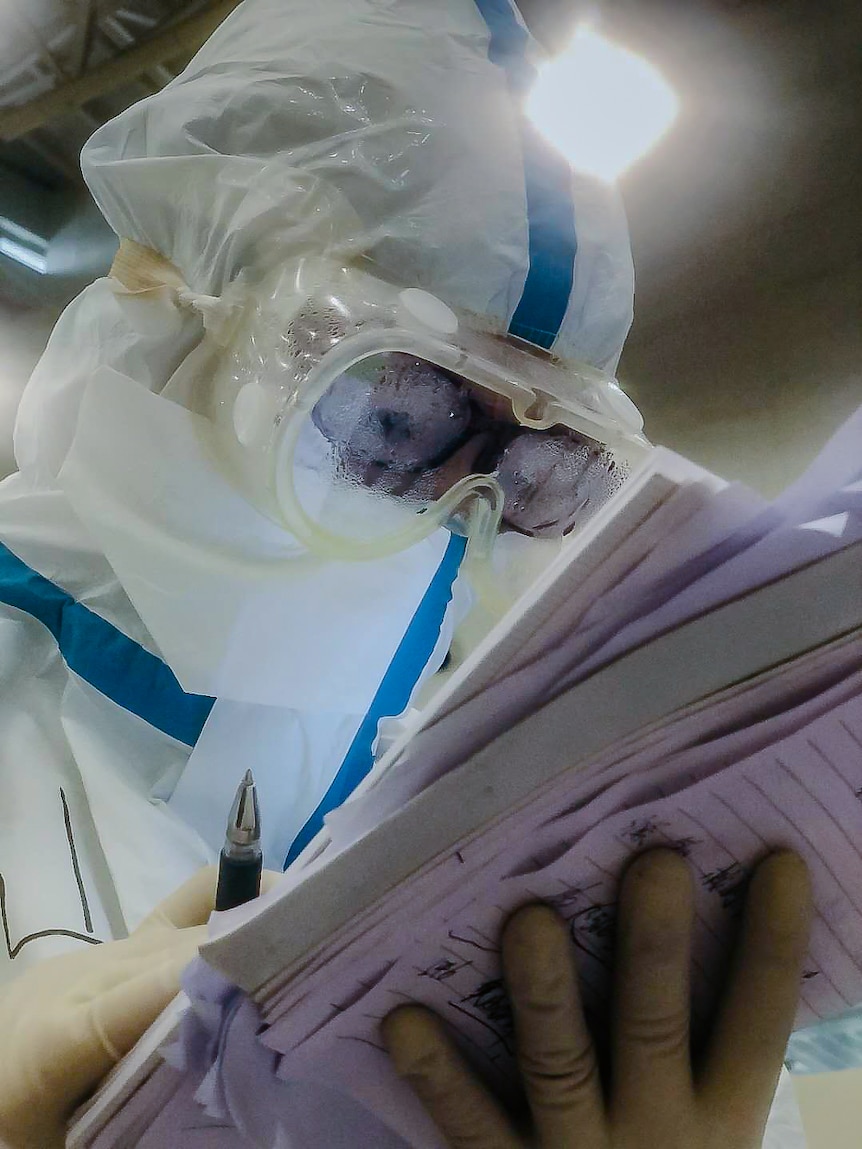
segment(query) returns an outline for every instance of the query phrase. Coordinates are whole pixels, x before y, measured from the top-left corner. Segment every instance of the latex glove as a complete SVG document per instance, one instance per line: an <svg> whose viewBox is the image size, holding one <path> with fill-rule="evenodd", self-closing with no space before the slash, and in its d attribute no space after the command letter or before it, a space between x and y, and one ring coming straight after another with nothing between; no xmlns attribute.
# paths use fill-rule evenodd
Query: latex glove
<svg viewBox="0 0 862 1149"><path fill-rule="evenodd" d="M798 856L784 850L762 861L750 882L741 934L727 987L698 1065L691 1066L689 972L693 895L687 862L664 848L641 855L627 870L619 898L615 970L615 1002L610 1035L610 1073L604 1073L582 1014L571 945L566 925L550 908L536 904L519 910L507 923L502 940L503 966L514 1012L517 1050L531 1127L526 1136L472 1074L433 1013L417 1005L402 1006L383 1022L383 1033L397 1070L410 1082L444 1134L455 1149L576 1149L756 1149L760 1146L797 1005L812 910L808 871Z"/></svg>
<svg viewBox="0 0 862 1149"><path fill-rule="evenodd" d="M179 991L179 976L207 936L206 923L213 909L216 879L215 867L203 868L161 905L126 939L75 951L37 964L0 990L0 1141L16 1149L54 1149L64 1144L67 1119ZM277 876L265 873L261 888L267 888Z"/></svg>

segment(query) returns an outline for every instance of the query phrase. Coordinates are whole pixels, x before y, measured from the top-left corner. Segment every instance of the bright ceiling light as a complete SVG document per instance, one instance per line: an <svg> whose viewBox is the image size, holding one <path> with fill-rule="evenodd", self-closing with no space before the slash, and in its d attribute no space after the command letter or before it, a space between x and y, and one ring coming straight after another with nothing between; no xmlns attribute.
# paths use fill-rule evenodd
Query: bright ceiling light
<svg viewBox="0 0 862 1149"><path fill-rule="evenodd" d="M574 168L612 182L653 146L674 121L679 107L677 96L656 68L637 55L607 40L588 27L580 27L566 50L540 67L538 77L526 105L527 114L542 134L566 157Z"/></svg>
<svg viewBox="0 0 862 1149"><path fill-rule="evenodd" d="M0 254L42 275L47 274L47 260L45 256L11 239L0 235Z"/></svg>
<svg viewBox="0 0 862 1149"><path fill-rule="evenodd" d="M0 254L42 275L47 273L47 254L48 241L5 216L0 215Z"/></svg>

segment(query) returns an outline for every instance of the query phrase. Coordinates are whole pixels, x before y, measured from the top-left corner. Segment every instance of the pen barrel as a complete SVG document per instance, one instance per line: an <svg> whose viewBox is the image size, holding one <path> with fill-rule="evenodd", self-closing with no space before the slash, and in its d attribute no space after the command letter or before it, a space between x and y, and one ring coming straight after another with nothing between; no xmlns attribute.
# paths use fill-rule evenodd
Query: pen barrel
<svg viewBox="0 0 862 1149"><path fill-rule="evenodd" d="M248 902L257 897L260 891L262 860L260 856L249 858L241 858L231 857L223 848L220 857L215 907L218 911L231 909Z"/></svg>

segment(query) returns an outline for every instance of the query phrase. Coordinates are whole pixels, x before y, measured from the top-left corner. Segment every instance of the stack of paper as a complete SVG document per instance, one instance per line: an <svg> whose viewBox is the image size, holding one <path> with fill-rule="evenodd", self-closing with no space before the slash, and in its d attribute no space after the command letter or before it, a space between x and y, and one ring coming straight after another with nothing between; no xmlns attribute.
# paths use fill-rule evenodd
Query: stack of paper
<svg viewBox="0 0 862 1149"><path fill-rule="evenodd" d="M797 1028L842 1014L862 998L862 411L839 433L807 476L771 506L662 451L566 550L554 567L403 731L352 800L336 812L271 894L212 923L213 940L186 979L191 1006L177 1028L175 1008L127 1061L80 1120L70 1145L360 1146L441 1149L441 1136L390 1066L379 1039L379 1019L405 999L425 1002L447 1018L479 1071L504 1091L513 1081L511 1018L500 974L497 940L503 919L519 904L539 897L557 906L571 924L587 1010L600 1025L608 995L617 881L633 851L668 843L688 858L697 888L692 980L695 1028L706 1023L721 983L730 940L751 869L768 850L787 845L806 857L813 878L816 916L802 983Z"/></svg>

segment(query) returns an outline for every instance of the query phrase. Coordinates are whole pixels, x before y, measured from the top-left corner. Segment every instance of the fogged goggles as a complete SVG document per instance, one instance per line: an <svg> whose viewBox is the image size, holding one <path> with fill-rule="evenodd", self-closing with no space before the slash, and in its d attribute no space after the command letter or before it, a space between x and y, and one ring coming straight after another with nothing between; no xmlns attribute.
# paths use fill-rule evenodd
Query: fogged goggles
<svg viewBox="0 0 862 1149"><path fill-rule="evenodd" d="M218 460L248 496L313 552L339 559L375 558L404 549L443 525L471 537L480 549L488 549L501 529L539 538L560 538L575 530L622 485L631 468L649 449L638 410L612 378L585 364L560 361L537 347L485 331L475 316L456 312L427 291L394 287L361 270L305 260L254 293L208 372L196 405L212 420Z"/></svg>

